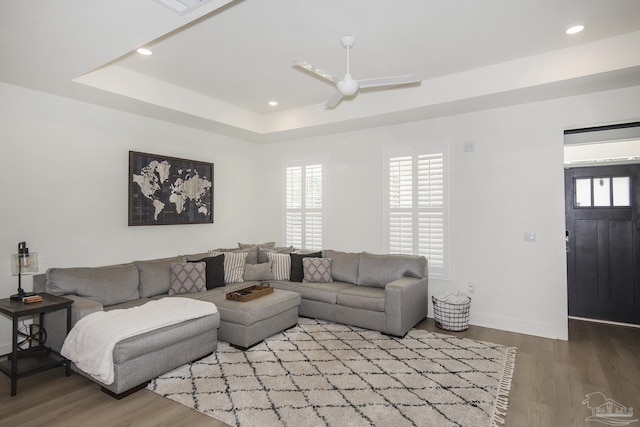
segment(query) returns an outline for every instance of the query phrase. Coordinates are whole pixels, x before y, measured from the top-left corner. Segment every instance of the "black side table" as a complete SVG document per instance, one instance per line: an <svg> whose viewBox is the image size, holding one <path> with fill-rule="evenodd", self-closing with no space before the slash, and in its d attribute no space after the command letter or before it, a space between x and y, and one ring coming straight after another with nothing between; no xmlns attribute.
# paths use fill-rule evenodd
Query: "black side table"
<svg viewBox="0 0 640 427"><path fill-rule="evenodd" d="M26 304L19 301L13 301L8 298L0 299L0 313L12 318L13 322L13 330L12 351L7 360L0 362L0 371L11 377L11 396L15 396L17 392L17 378L44 371L51 368L65 365L65 376L71 375L70 362L54 350L43 345L25 350L18 350L18 326L19 318L39 314L39 326L44 329L44 314L67 308L67 334L71 329L71 306L74 300L45 293L39 293L43 300L39 302Z"/></svg>

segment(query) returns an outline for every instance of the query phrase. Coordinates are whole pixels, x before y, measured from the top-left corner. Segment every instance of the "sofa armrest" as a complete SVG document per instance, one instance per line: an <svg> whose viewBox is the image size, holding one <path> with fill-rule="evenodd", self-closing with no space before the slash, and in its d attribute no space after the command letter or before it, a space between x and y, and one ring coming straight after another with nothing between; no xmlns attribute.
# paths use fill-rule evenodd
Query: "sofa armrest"
<svg viewBox="0 0 640 427"><path fill-rule="evenodd" d="M404 277L389 283L385 287L385 333L396 336L404 336L410 329L427 316L428 304L428 281L426 277L421 279L410 277Z"/></svg>
<svg viewBox="0 0 640 427"><path fill-rule="evenodd" d="M89 314L96 312L103 311L104 307L101 303L87 298L75 295L64 295L65 298L72 299L74 302L71 307L71 322L72 328L77 322L77 321Z"/></svg>
<svg viewBox="0 0 640 427"><path fill-rule="evenodd" d="M47 333L46 345L59 352L61 349L66 337L66 310L60 310L44 314L44 327ZM74 302L71 306L71 314L72 328L78 320L87 315L98 311L102 311L103 307L101 303L82 297L74 295L63 295L63 297L73 300Z"/></svg>

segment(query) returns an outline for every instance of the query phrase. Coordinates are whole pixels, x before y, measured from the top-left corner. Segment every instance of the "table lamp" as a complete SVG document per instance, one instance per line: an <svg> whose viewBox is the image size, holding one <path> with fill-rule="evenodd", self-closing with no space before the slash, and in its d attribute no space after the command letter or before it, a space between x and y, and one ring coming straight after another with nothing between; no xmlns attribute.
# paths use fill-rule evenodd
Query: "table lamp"
<svg viewBox="0 0 640 427"><path fill-rule="evenodd" d="M18 275L18 293L10 296L11 300L21 301L25 297L36 295L34 292L26 292L22 289L21 282L21 278L23 274L30 274L38 271L38 266L37 253L29 253L29 250L25 242L20 242L18 245L18 254L12 254L12 263L11 261L12 275Z"/></svg>

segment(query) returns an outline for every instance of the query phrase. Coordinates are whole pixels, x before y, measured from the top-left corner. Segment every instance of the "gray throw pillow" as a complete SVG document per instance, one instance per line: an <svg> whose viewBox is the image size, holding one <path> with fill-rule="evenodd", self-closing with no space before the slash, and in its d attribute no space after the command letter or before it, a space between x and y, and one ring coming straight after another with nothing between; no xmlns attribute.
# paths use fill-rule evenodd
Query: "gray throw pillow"
<svg viewBox="0 0 640 427"><path fill-rule="evenodd" d="M268 242L260 244L250 243L252 244L240 243L239 241L238 246L241 249L245 249L253 247L268 248L274 248L275 246L275 242Z"/></svg>
<svg viewBox="0 0 640 427"><path fill-rule="evenodd" d="M170 295L205 291L206 287L206 264L203 262L188 262L184 263L176 263L171 265L171 284L168 293Z"/></svg>
<svg viewBox="0 0 640 427"><path fill-rule="evenodd" d="M246 264L244 272L244 281L265 281L274 279L270 261L265 263L257 264Z"/></svg>

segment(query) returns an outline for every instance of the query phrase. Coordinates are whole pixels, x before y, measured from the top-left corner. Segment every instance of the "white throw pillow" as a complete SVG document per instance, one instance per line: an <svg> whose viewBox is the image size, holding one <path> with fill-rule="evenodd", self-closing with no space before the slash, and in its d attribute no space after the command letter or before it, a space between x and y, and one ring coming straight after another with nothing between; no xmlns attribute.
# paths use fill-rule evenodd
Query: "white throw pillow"
<svg viewBox="0 0 640 427"><path fill-rule="evenodd" d="M274 276L274 280L290 280L291 262L291 258L289 254L285 254L270 252L267 253L268 258L272 265L272 272Z"/></svg>
<svg viewBox="0 0 640 427"><path fill-rule="evenodd" d="M247 252L226 252L210 251L211 256L216 256L224 253L225 257L224 260L224 276L225 284L239 283L244 281L244 272L247 256Z"/></svg>

